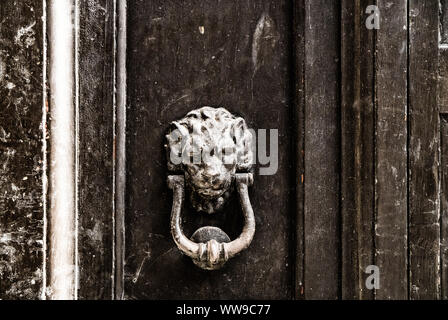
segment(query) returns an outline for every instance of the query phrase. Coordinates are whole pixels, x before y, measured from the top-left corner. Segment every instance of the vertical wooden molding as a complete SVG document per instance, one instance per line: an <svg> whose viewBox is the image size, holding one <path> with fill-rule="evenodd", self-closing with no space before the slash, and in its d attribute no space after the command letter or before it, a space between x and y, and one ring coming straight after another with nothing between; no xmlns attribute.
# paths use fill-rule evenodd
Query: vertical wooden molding
<svg viewBox="0 0 448 320"><path fill-rule="evenodd" d="M440 246L441 292L441 298L448 301L448 0L440 0L439 33L438 90L438 102L439 112L441 113L440 126L440 183L441 187L440 194Z"/></svg>
<svg viewBox="0 0 448 320"><path fill-rule="evenodd" d="M42 38L43 44L42 55L43 59L42 68L42 119L41 123L42 129L42 183L43 194L42 196L43 218L43 222L42 249L43 253L42 276L42 289L40 295L40 300L47 300L47 276L48 272L47 263L48 253L47 255L48 233L48 146L47 141L49 132L47 127L48 121L48 95L47 88L48 84L47 77L48 52L47 45L48 40L47 37L47 0L42 0L42 32L43 36Z"/></svg>
<svg viewBox="0 0 448 320"><path fill-rule="evenodd" d="M304 106L305 96L305 34L305 4L304 0L294 1L293 14L293 48L294 52L293 57L295 87L294 96L295 117L294 122L296 125L295 140L296 171L295 180L296 192L295 233L295 252L294 299L304 299L305 288L304 287L304 272L305 268L304 263L304 179L305 172L304 145L304 118L305 110Z"/></svg>
<svg viewBox="0 0 448 320"><path fill-rule="evenodd" d="M336 1L314 0L305 0L305 7L305 98L305 173L304 177L305 187L304 231L305 235L305 299L337 299L340 295L340 286L339 282L340 270L340 161L340 43L339 35L340 25L340 3ZM325 7L325 19L321 13Z"/></svg>
<svg viewBox="0 0 448 320"><path fill-rule="evenodd" d="M407 155L407 68L408 64L407 45L407 1L398 1L393 3L383 0L377 0L380 13L380 28L377 32L375 89L376 93L376 123L375 190L376 223L375 230L375 264L379 267L381 279L379 289L375 291L377 300L392 299L408 299L407 258Z"/></svg>
<svg viewBox="0 0 448 320"><path fill-rule="evenodd" d="M115 299L124 299L124 270L125 248L125 196L126 174L126 78L126 58L127 24L127 0L117 0L117 19L116 48L117 52L116 57L116 121L115 144L115 241Z"/></svg>
<svg viewBox="0 0 448 320"><path fill-rule="evenodd" d="M410 115L409 176L409 286L411 299L440 299L440 230L439 139L440 134L439 115L439 108L437 100L437 80L439 31L439 1L410 0L409 5L409 108Z"/></svg>
<svg viewBox="0 0 448 320"><path fill-rule="evenodd" d="M448 0L440 0L441 6L439 41L439 55L438 78L438 105L440 109L441 116L440 125L440 183L441 187L440 198L440 241L441 245L440 250L441 288L441 298L448 301Z"/></svg>
<svg viewBox="0 0 448 320"><path fill-rule="evenodd" d="M448 45L446 48L444 44L440 44L439 49L439 57L438 80L438 104L440 109L440 113L448 114Z"/></svg>
<svg viewBox="0 0 448 320"><path fill-rule="evenodd" d="M78 214L79 228L78 234L79 244L78 256L79 282L78 298L83 300L102 299L110 299L114 297L113 286L114 278L113 274L114 236L114 199L113 188L114 170L113 165L114 159L114 91L115 37L114 33L115 25L115 0L100 0L82 1L78 0L80 5L79 10L78 54L79 104L77 157L78 161L77 180L78 186L77 209L82 214Z"/></svg>
<svg viewBox="0 0 448 320"><path fill-rule="evenodd" d="M51 114L50 129L51 133L50 142L51 147L49 168L50 172L49 189L50 204L49 215L49 246L50 288L49 299L72 299L76 298L76 194L75 168L76 164L75 156L76 152L76 109L75 58L74 0L49 0L49 66L50 110Z"/></svg>
<svg viewBox="0 0 448 320"><path fill-rule="evenodd" d="M440 18L439 29L440 27L439 34L439 46L447 48L448 46L448 1L446 0L439 0L440 2Z"/></svg>
<svg viewBox="0 0 448 320"><path fill-rule="evenodd" d="M79 79L80 81L79 62L79 45L80 41L79 36L79 25L80 19L79 12L80 0L75 0L73 12L74 16L74 61L75 73L74 77L75 85L74 101L75 107L75 146L74 144L75 152L75 179L74 183L75 191L75 252L75 280L74 299L77 300L79 291L79 208L79 194L80 190L79 186L80 158L80 143L79 139L80 125L79 121L80 111L79 107L80 101L79 97L80 87Z"/></svg>
<svg viewBox="0 0 448 320"><path fill-rule="evenodd" d="M441 184L442 188L441 193L441 285L442 299L448 300L448 114L443 114L441 121L441 170Z"/></svg>
<svg viewBox="0 0 448 320"><path fill-rule="evenodd" d="M367 16L365 12L366 8L375 2L367 0L346 0L342 2L341 31L342 76L341 83L341 156L341 240L342 250L341 265L342 299L373 299L373 291L367 289L365 283L366 277L365 270L367 266L373 264L374 241L373 237L374 215L374 180L375 170L374 166L375 136L374 76L375 52L375 30L368 30L365 24Z"/></svg>

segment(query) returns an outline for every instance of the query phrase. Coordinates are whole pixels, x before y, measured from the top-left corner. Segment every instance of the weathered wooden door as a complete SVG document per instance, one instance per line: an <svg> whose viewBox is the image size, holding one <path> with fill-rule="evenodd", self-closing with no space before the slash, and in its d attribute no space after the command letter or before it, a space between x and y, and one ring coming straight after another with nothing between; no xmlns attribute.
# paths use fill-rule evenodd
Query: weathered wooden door
<svg viewBox="0 0 448 320"><path fill-rule="evenodd" d="M447 264L448 112L447 3L443 0L376 1L358 0L328 1L324 0L166 1L74 0L73 90L74 182L73 241L74 245L72 298L87 299L447 299L448 290ZM46 183L54 168L50 126L56 105L50 98L55 90L47 82L55 72L52 66L52 23L46 24L54 1L6 1L0 4L0 298L52 298L54 231L52 203L58 194L51 179ZM186 174L168 169L167 137L172 122L203 106L223 107L254 129L257 142L263 141L266 129L268 150L257 149L249 195L257 227L251 245L217 271L202 270L177 248L169 228L174 194L167 184L168 176ZM233 190L222 211L213 214L197 213L187 191L181 212L183 231L188 238L201 226L221 227L233 241L242 232L245 222L237 190ZM379 288L368 287L369 270L379 270ZM261 173L272 164L277 168L268 175ZM378 17L379 25L368 23Z"/></svg>
<svg viewBox="0 0 448 320"><path fill-rule="evenodd" d="M337 41L332 35L337 22L337 4L325 4L330 20L319 21L320 9L313 3L306 18L302 7L289 1L188 1L181 4L171 1L128 2L127 44L126 177L124 224L124 297L133 299L174 298L257 298L286 299L302 295L302 279L296 277L297 267L301 268L301 255L296 255L297 228L302 222L297 214L297 185L303 183L297 164L297 136L303 136L297 125L298 108L296 91L305 86L299 77L305 57L302 30L294 27L294 10L299 16L296 21L302 25L306 20L327 33L319 36L312 34L307 50L320 49L309 63L314 69L311 79L306 80L310 87L316 87L317 91L306 98L312 104L325 97L319 107L308 111L307 115L311 127L306 143L317 147L306 155L312 163L309 179L322 186L323 190L310 189L307 200L309 204L308 249L316 261L308 271L315 284L310 284L310 289L318 291L313 296L326 295L337 299L337 214L338 200L334 190L338 190L337 167L338 159L337 124ZM205 271L199 268L177 248L170 234L171 192L166 183L168 174L166 153L163 146L170 122L181 119L187 112L203 106L222 107L244 118L249 127L255 129L278 130L278 137L270 144L278 146L278 151L270 150L272 156L278 157L278 169L272 175L260 175L260 164L255 169L250 195L256 222L256 232L250 247L219 270ZM233 239L237 238L244 225L238 195L235 191L222 211L212 215L185 208L183 229L188 238L200 227L211 225L220 227ZM326 75L325 91L318 93L319 78ZM318 283L326 289L317 290ZM297 238L304 237L300 230Z"/></svg>
<svg viewBox="0 0 448 320"><path fill-rule="evenodd" d="M290 247L293 222L292 211L294 183L291 179L293 151L292 93L291 44L291 5L285 1L247 1L239 2L219 1L189 1L182 4L156 1L128 4L127 77L126 182L124 296L131 298L236 298L240 297L289 298L293 293L292 273L294 262ZM280 168L274 177L257 177L250 194L256 217L257 232L250 249L218 271L203 271L177 249L170 234L171 192L166 183L168 175L166 153L163 146L170 121L181 119L187 112L202 106L223 107L242 116L252 128L279 128ZM184 232L188 237L201 226L212 225L219 226L233 238L237 237L242 228L238 199L234 194L235 201L222 212L211 215L195 213L193 209L184 213ZM270 196L276 197L275 204Z"/></svg>

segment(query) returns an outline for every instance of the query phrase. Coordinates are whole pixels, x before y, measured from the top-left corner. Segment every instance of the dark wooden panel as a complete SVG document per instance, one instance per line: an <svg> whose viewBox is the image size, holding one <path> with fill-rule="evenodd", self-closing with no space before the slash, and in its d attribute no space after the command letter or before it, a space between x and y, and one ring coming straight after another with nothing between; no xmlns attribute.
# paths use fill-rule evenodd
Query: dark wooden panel
<svg viewBox="0 0 448 320"><path fill-rule="evenodd" d="M441 171L442 175L441 210L441 283L442 298L447 301L448 297L448 115L443 115L441 122Z"/></svg>
<svg viewBox="0 0 448 320"><path fill-rule="evenodd" d="M114 112L113 105L114 83L113 79L114 73L114 0L95 0L80 3L79 60L79 140L79 168L78 179L79 197L78 201L79 209L79 291L78 295L80 299L112 299L113 215L113 142Z"/></svg>
<svg viewBox="0 0 448 320"><path fill-rule="evenodd" d="M294 195L292 143L292 117L290 77L291 4L286 1L186 1L181 3L162 1L136 1L128 4L128 51L127 176L125 297L130 299L139 298L292 298L294 264L290 252L291 218ZM189 111L202 105L223 106L244 117L252 128L279 129L279 170L274 176L255 176L255 183L250 192L256 218L257 230L250 248L228 263L222 271L206 272L195 267L189 259L181 255L171 239L169 221L172 197L166 185L166 161L163 147L164 137L170 121L181 118ZM240 209L235 197L223 213L208 218L185 209L185 232L189 235L199 226L211 224L221 226L234 238L240 231ZM316 71L315 78L323 76Z"/></svg>
<svg viewBox="0 0 448 320"><path fill-rule="evenodd" d="M440 0L440 22L439 57L439 81L438 85L439 91L439 104L440 112L444 113L448 113L448 49L448 0Z"/></svg>
<svg viewBox="0 0 448 320"><path fill-rule="evenodd" d="M313 0L306 0L305 59L305 152L305 295L306 299L336 299L339 295L339 263L340 239L339 235L340 213L340 206L339 202L340 192L339 174L340 166L340 145L339 64L340 51L339 42L340 6L337 1Z"/></svg>
<svg viewBox="0 0 448 320"><path fill-rule="evenodd" d="M439 212L439 151L439 113L437 101L438 36L439 1L412 0L409 4L409 40L409 75L410 139L409 214L409 282L411 299L436 299L440 297L440 235Z"/></svg>
<svg viewBox="0 0 448 320"><path fill-rule="evenodd" d="M365 27L365 8L372 2L347 0L342 2L342 40L342 71L341 124L342 128L341 199L342 237L342 271L341 278L343 299L373 299L373 291L366 289L364 269L373 262L374 176L374 128L374 96L373 79L374 75L375 31L369 30Z"/></svg>
<svg viewBox="0 0 448 320"><path fill-rule="evenodd" d="M438 81L438 100L440 112L444 113L448 113L448 49L444 48L439 48L439 70L438 76L439 74Z"/></svg>
<svg viewBox="0 0 448 320"><path fill-rule="evenodd" d="M376 75L375 79L376 91L376 165L375 169L376 177L375 199L376 209L376 234L375 243L376 251L375 264L379 267L381 278L380 289L376 291L376 299L407 299L408 295L407 268L407 69L408 65L407 52L407 5L405 1L391 3L383 0L379 0L378 4L381 15L381 21L380 28L377 33Z"/></svg>
<svg viewBox="0 0 448 320"><path fill-rule="evenodd" d="M42 1L27 0L21 1L4 0L0 2L0 299L38 299L41 293L43 282L43 188L42 180L43 170L43 135L42 131L43 97L43 42Z"/></svg>
<svg viewBox="0 0 448 320"><path fill-rule="evenodd" d="M446 0L439 0L440 2L440 39L439 39L441 44L448 44L448 1Z"/></svg>
<svg viewBox="0 0 448 320"><path fill-rule="evenodd" d="M305 271L304 258L305 249L304 246L304 224L305 186L304 182L305 168L305 154L304 150L305 136L305 58L305 0L294 1L293 23L294 43L294 60L291 66L295 70L294 79L295 89L294 100L295 112L294 119L296 135L292 136L296 143L295 148L296 170L294 176L296 188L295 213L295 223L296 229L294 234L295 252L295 292L294 297L297 299L304 299L305 290L304 285L304 269Z"/></svg>

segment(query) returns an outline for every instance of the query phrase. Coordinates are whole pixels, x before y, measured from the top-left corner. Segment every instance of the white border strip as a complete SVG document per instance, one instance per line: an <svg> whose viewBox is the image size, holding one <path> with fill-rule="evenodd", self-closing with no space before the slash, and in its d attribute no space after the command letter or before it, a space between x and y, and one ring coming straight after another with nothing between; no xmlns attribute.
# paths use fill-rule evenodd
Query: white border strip
<svg viewBox="0 0 448 320"><path fill-rule="evenodd" d="M75 117L76 111L73 97L76 93L74 79L75 70L74 43L75 38L74 25L74 5L73 0L49 0L49 39L50 51L49 61L50 109L51 114L50 135L50 221L50 250L49 254L50 270L50 294L49 298L59 300L67 300L76 298L76 267L75 263L76 229L76 192L75 169L76 163L75 158L76 148Z"/></svg>
<svg viewBox="0 0 448 320"><path fill-rule="evenodd" d="M42 152L43 156L42 173L42 179L43 189L42 193L43 213L43 253L42 276L42 286L41 299L46 300L47 274L47 203L48 182L47 173L47 103L47 47L47 15L46 0L42 0L42 17L43 51L42 60L43 58L42 71L43 94L42 109L42 120L41 124L42 128Z"/></svg>
<svg viewBox="0 0 448 320"><path fill-rule="evenodd" d="M116 144L115 140L116 134L116 95L117 89L116 68L117 34L117 0L114 0L113 3L113 91L113 136L114 137L113 141L114 154L116 154ZM112 262L111 293L111 299L114 300L115 298L115 272L116 268L115 264L116 250L116 225L115 218L116 206L115 202L116 188L116 179L115 175L116 169L116 158L114 157L112 162L113 164L113 173L112 178L113 182L112 191L113 196L112 199L112 231L113 235L112 248Z"/></svg>
<svg viewBox="0 0 448 320"><path fill-rule="evenodd" d="M79 180L79 131L79 102L80 104L79 95L80 90L79 81L79 33L80 27L79 4L79 0L75 0L75 91L75 146L75 287L74 298L78 300L79 278L79 267L78 269L79 261L78 238L79 222L79 188L78 184Z"/></svg>
<svg viewBox="0 0 448 320"><path fill-rule="evenodd" d="M125 195L126 173L126 81L126 60L127 18L127 0L118 0L117 7L117 24L116 61L116 126L116 137L115 190L115 249L115 258L116 262L115 271L115 298L119 300L124 299L124 271L125 249Z"/></svg>

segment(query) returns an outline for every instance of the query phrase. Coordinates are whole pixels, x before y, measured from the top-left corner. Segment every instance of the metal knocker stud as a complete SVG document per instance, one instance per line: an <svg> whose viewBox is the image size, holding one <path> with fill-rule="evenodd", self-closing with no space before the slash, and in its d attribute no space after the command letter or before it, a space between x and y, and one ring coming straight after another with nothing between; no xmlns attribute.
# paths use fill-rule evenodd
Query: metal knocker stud
<svg viewBox="0 0 448 320"><path fill-rule="evenodd" d="M253 184L253 174L248 172L252 166L252 134L248 129L244 119L233 115L224 108L203 107L189 113L182 120L173 122L167 135L168 169L172 171L183 171L184 174L168 175L168 187L173 190L173 202L171 214L171 234L178 248L186 255L192 258L194 263L201 268L208 270L215 270L221 268L228 260L250 246L255 232L255 219L248 193L248 187ZM232 241L224 231L217 227L207 226L198 229L189 240L183 232L181 226L181 215L186 189L190 191L190 200L194 209L205 214L218 214L226 201L230 196L235 184L239 196L245 222L243 230L239 237Z"/></svg>

